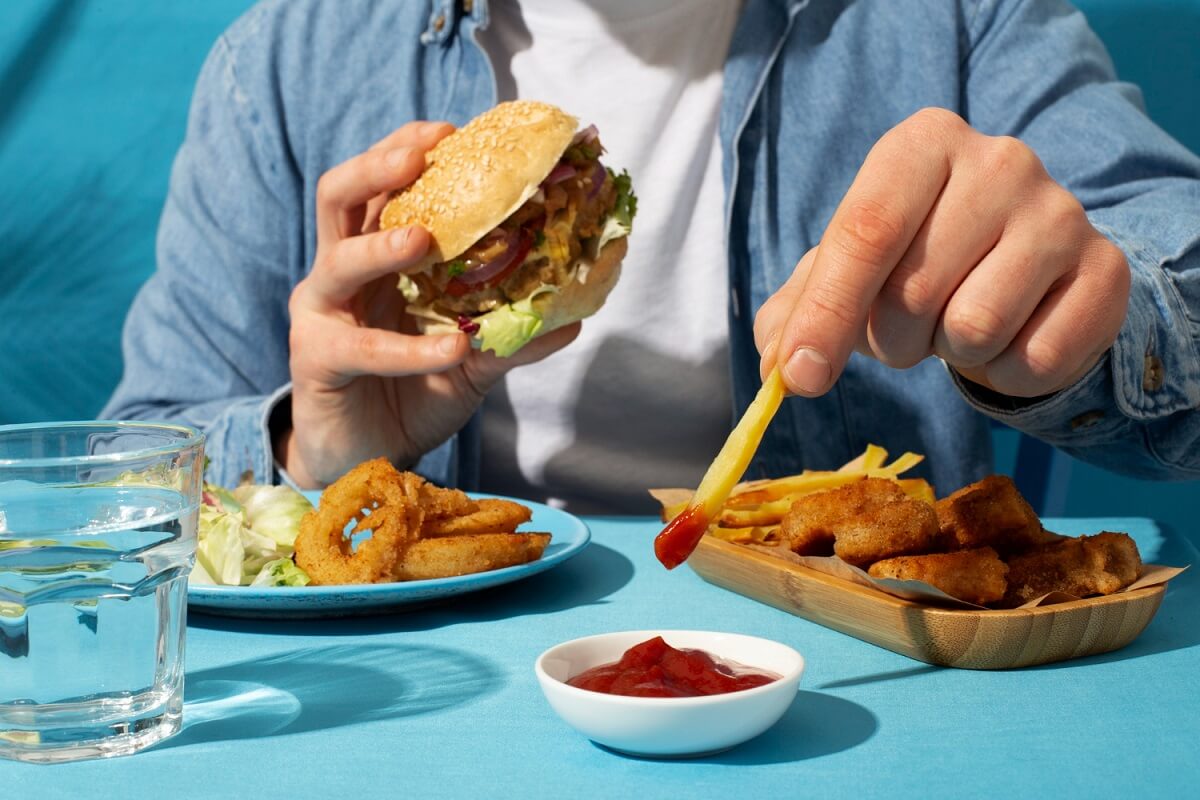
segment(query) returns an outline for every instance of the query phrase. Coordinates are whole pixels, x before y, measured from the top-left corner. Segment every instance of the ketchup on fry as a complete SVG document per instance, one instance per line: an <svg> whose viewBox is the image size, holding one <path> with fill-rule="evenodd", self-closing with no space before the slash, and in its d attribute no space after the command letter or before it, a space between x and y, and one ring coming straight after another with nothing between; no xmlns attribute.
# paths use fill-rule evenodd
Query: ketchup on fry
<svg viewBox="0 0 1200 800"><path fill-rule="evenodd" d="M659 533L654 542L656 557L668 569L673 569L688 558L699 543L709 524L709 520L701 507L694 506L688 508L669 522L667 526Z"/></svg>
<svg viewBox="0 0 1200 800"><path fill-rule="evenodd" d="M646 697L690 697L720 694L755 688L777 680L779 676L750 669L719 660L705 651L693 649L676 649L665 642L662 637L654 637L627 650L619 661L592 668L569 679L566 683L577 688L609 694Z"/></svg>

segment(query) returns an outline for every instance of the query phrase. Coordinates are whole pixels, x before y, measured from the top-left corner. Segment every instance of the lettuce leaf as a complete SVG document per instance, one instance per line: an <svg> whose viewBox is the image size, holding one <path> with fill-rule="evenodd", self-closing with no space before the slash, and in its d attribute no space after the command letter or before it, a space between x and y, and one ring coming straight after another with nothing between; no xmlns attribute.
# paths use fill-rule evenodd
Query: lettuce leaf
<svg viewBox="0 0 1200 800"><path fill-rule="evenodd" d="M196 565L212 583L223 585L241 585L245 549L242 539L243 526L240 518L236 515L219 511L209 506L202 506L200 510L199 529L196 557Z"/></svg>
<svg viewBox="0 0 1200 800"><path fill-rule="evenodd" d="M311 502L300 493L285 485L250 485L238 486L231 494L242 506L247 526L257 533L267 536L275 542L278 556L290 555L301 521L305 514L313 509Z"/></svg>
<svg viewBox="0 0 1200 800"><path fill-rule="evenodd" d="M557 292L558 288L544 283L525 299L501 307L475 318L480 327L478 332L482 351L491 350L501 357L509 357L535 337L543 326L543 316L534 308L534 300L542 294Z"/></svg>
<svg viewBox="0 0 1200 800"><path fill-rule="evenodd" d="M208 573L198 556L194 563L192 570L189 575L188 581L189 585L216 585L216 580Z"/></svg>
<svg viewBox="0 0 1200 800"><path fill-rule="evenodd" d="M610 168L608 171L614 182L617 193L617 197L613 211L606 219L596 246L597 254L610 241L631 235L633 220L637 212L637 198L633 191L631 178L626 170L617 176Z"/></svg>
<svg viewBox="0 0 1200 800"><path fill-rule="evenodd" d="M239 505L237 511L226 511L209 504L202 505L199 514L198 537L195 565L188 579L195 584L247 585L258 576L263 568L270 562L291 556L298 518L290 530L282 519L295 517L294 510L285 509L284 505L297 505L281 493L269 493L281 505L265 504L259 496L247 492L243 495L253 504L257 504L255 514L275 530L273 536L248 524L249 509ZM288 539L284 544L276 540L275 535ZM252 488L279 488L275 487L248 487Z"/></svg>
<svg viewBox="0 0 1200 800"><path fill-rule="evenodd" d="M306 586L310 581L310 577L289 558L280 558L265 563L257 574L251 581L249 585L254 587L275 586Z"/></svg>

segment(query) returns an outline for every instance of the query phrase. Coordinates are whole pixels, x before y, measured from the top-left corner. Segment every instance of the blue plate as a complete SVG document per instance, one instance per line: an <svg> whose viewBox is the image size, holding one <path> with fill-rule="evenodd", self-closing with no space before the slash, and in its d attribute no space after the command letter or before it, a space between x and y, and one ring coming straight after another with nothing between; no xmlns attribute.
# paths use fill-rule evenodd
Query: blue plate
<svg viewBox="0 0 1200 800"><path fill-rule="evenodd" d="M590 533L585 523L571 514L542 504L518 500L532 510L532 520L522 526L522 530L552 533L552 539L540 559L526 564L485 572L442 579L344 586L270 587L259 588L205 585L188 586L188 608L208 613L230 616L266 618L304 618L346 616L397 611L410 607L519 580L555 567L579 553L590 541ZM316 502L319 495L310 492L310 499Z"/></svg>

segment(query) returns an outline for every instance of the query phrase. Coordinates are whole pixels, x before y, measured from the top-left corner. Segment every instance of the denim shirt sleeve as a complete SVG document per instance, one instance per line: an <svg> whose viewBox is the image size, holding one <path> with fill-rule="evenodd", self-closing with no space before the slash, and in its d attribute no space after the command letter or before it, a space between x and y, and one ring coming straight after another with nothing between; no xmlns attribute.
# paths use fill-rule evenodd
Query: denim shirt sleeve
<svg viewBox="0 0 1200 800"><path fill-rule="evenodd" d="M985 0L966 4L968 47L963 67L965 102L971 124L986 134L1017 136L1036 151L1053 178L1077 195L1094 226L1124 251L1131 271L1131 292L1126 319L1114 346L1094 369L1075 385L1052 396L1024 403L985 394L963 381L955 380L969 402L980 410L1083 459L1117 471L1144 477L1179 479L1200 477L1200 221L1200 160L1146 118L1137 88L1116 81L1108 55L1079 12L1060 0Z"/></svg>
<svg viewBox="0 0 1200 800"><path fill-rule="evenodd" d="M305 245L311 215L305 208L305 170L296 142L289 139L275 46L297 31L280 27L307 23L309 9L296 4L293 18L283 19L284 4L260 4L249 11L217 41L200 73L193 97L186 136L176 159L158 234L156 271L137 296L127 318L123 336L124 377L102 414L108 418L165 419L191 424L207 432L208 480L234 486L248 470L260 482L290 481L274 458L270 423L277 408L286 419L290 397L288 297L310 267ZM443 486L469 482L473 474L459 463L474 453L473 443L456 434L409 467Z"/></svg>
<svg viewBox="0 0 1200 800"><path fill-rule="evenodd" d="M111 418L165 419L191 424L207 432L208 480L232 486L249 470L259 482L276 478L267 422L274 406L287 396L287 300L293 279L287 243L297 240L298 199L297 179L284 158L267 122L239 84L236 59L226 37L217 42L202 69L192 101L186 138L174 164L157 240L157 269L135 299L123 330L124 377L101 415Z"/></svg>

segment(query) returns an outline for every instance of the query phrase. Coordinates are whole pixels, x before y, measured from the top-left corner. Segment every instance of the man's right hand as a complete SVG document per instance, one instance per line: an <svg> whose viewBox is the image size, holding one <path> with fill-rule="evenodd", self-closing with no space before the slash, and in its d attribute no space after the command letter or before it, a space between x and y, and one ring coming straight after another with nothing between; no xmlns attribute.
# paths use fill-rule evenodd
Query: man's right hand
<svg viewBox="0 0 1200 800"><path fill-rule="evenodd" d="M415 122L405 125L367 150L323 174L316 191L317 250L310 274L295 287L289 300L293 428L277 441L277 457L299 486L318 489L365 460L383 455L400 466L409 465L457 432L477 409L489 388L513 367L537 361L565 346L579 334L578 322L535 339L507 360L472 349L468 335L420 335L404 311L404 300L397 287L397 274L416 268L429 248L429 233L418 227L379 231L378 214L390 193L411 184L423 170L425 153L454 129L447 123Z"/></svg>

